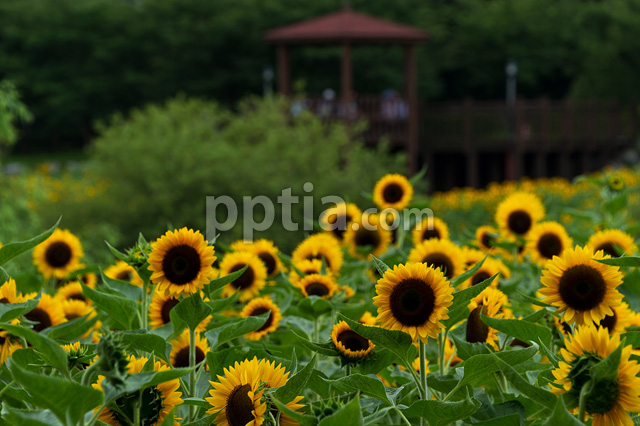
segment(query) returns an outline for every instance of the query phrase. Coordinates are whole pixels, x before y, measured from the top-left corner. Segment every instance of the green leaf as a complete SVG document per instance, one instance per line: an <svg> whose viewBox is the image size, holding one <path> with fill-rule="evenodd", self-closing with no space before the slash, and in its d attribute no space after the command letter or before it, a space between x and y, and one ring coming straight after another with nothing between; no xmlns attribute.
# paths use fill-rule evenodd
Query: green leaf
<svg viewBox="0 0 640 426"><path fill-rule="evenodd" d="M275 393L276 398L287 403L293 400L294 398L302 393L306 387L309 380L314 370L315 360L315 355L302 370L288 380L286 384L278 389Z"/></svg>
<svg viewBox="0 0 640 426"><path fill-rule="evenodd" d="M374 264L378 271L380 275L380 276L384 276L384 273L389 269L391 269L388 265L381 260L376 257L372 255L370 255L372 259Z"/></svg>
<svg viewBox="0 0 640 426"><path fill-rule="evenodd" d="M489 256L489 253L487 253L484 258L470 269L459 276L455 277L451 280L451 284L454 288L461 284L470 278L480 269L484 262Z"/></svg>
<svg viewBox="0 0 640 426"><path fill-rule="evenodd" d="M192 422L187 423L183 423L183 426L208 426L212 425L214 421L217 416L217 413L213 413L215 414L208 415L202 418L203 419L196 420Z"/></svg>
<svg viewBox="0 0 640 426"><path fill-rule="evenodd" d="M326 380L326 382L335 388L344 392L359 392L377 399L389 405L393 405L391 401L389 400L383 383L377 377L371 377L359 374L351 374L351 375L335 380Z"/></svg>
<svg viewBox="0 0 640 426"><path fill-rule="evenodd" d="M13 408L9 405L4 405L6 413L3 417L11 423L9 424L24 426L63 426L60 422L50 410L21 410Z"/></svg>
<svg viewBox="0 0 640 426"><path fill-rule="evenodd" d="M190 373L194 368L172 368L171 370L144 372L129 375L125 381L124 393L129 393L155 386L161 383L180 378Z"/></svg>
<svg viewBox="0 0 640 426"><path fill-rule="evenodd" d="M594 259L601 263L612 266L627 267L640 267L640 257L636 256L622 256L616 258L598 259Z"/></svg>
<svg viewBox="0 0 640 426"><path fill-rule="evenodd" d="M361 374L376 374L396 361L397 359L396 355L388 349L380 348L374 348L374 350L361 361L358 364L357 368Z"/></svg>
<svg viewBox="0 0 640 426"><path fill-rule="evenodd" d="M4 268L0 267L0 283L4 283L8 281L10 279L10 275L8 274Z"/></svg>
<svg viewBox="0 0 640 426"><path fill-rule="evenodd" d="M239 297L239 293L237 292L232 295L226 298L215 299L206 303L212 308L212 313L216 313L226 309L236 303Z"/></svg>
<svg viewBox="0 0 640 426"><path fill-rule="evenodd" d="M566 426L584 426L584 423L580 421L575 417L568 412L564 402L563 398L557 398L556 404L551 415L541 426L555 426L559 425Z"/></svg>
<svg viewBox="0 0 640 426"><path fill-rule="evenodd" d="M68 341L75 340L82 336L94 326L98 318L96 315L94 318L89 319L89 314L82 317L76 318L70 321L62 323L53 327L50 327L40 332L52 339Z"/></svg>
<svg viewBox="0 0 640 426"><path fill-rule="evenodd" d="M77 425L85 414L102 403L103 397L102 393L89 386L84 386L72 381L53 376L42 375L28 372L12 362L9 368L14 379L29 393L31 397L29 402L42 408L48 409L64 424Z"/></svg>
<svg viewBox="0 0 640 426"><path fill-rule="evenodd" d="M622 350L625 345L626 347L626 342L623 342L606 358L595 365L591 370L591 379L596 383L601 380L611 380L616 381L618 376L618 371L620 363ZM594 389L594 391L599 392L599 389Z"/></svg>
<svg viewBox="0 0 640 426"><path fill-rule="evenodd" d="M300 423L301 426L314 426L318 424L317 420L314 416L306 415L300 413L296 411L290 409L282 402L276 398L272 398L271 400L282 414L285 414L294 420Z"/></svg>
<svg viewBox="0 0 640 426"><path fill-rule="evenodd" d="M146 330L137 330L133 331L126 331L121 333L122 341L129 349L143 351L152 354L166 362L169 363L169 360L166 354L170 351L171 345L168 343L161 337L157 335L148 333Z"/></svg>
<svg viewBox="0 0 640 426"><path fill-rule="evenodd" d="M554 368L558 368L559 362L560 360L555 353L551 352L549 348L539 339L538 342L540 345L541 353L546 356L554 367Z"/></svg>
<svg viewBox="0 0 640 426"><path fill-rule="evenodd" d="M138 305L135 301L119 296L107 293L103 291L95 290L82 284L83 294L94 302L99 311L108 314L113 326L122 329L127 330L131 329L133 324L137 324L137 319Z"/></svg>
<svg viewBox="0 0 640 426"><path fill-rule="evenodd" d="M640 347L640 331L629 331L631 332L623 333L621 336L621 341L623 340L625 343L625 345L631 345L634 349Z"/></svg>
<svg viewBox="0 0 640 426"><path fill-rule="evenodd" d="M241 276L248 268L248 264L241 269L228 275L210 281L209 284L204 286L205 292L208 296L209 295L217 290L222 288L228 284L232 282Z"/></svg>
<svg viewBox="0 0 640 426"><path fill-rule="evenodd" d="M312 351L323 355L335 357L339 355L332 343L316 343L312 342L299 334L294 330L289 330L293 335L303 346Z"/></svg>
<svg viewBox="0 0 640 426"><path fill-rule="evenodd" d="M628 198L626 193L622 193L607 201L602 205L606 211L612 215L614 215L623 209L627 207L628 203Z"/></svg>
<svg viewBox="0 0 640 426"><path fill-rule="evenodd" d="M142 296L142 287L137 286L125 281L120 280L108 277L100 269L100 273L103 283L108 287L116 291L126 298L136 301L141 300Z"/></svg>
<svg viewBox="0 0 640 426"><path fill-rule="evenodd" d="M322 419L318 424L318 426L334 426L339 425L360 426L364 426L364 420L362 416L362 411L359 400L359 397L357 397L339 409L334 413Z"/></svg>
<svg viewBox="0 0 640 426"><path fill-rule="evenodd" d="M457 356L464 360L469 359L476 355L481 354L486 354L490 353L489 346L485 343L468 343L465 339L460 337L453 333L452 332L451 337L453 341L456 348Z"/></svg>
<svg viewBox="0 0 640 426"><path fill-rule="evenodd" d="M30 299L23 303L9 304L0 304L0 322L8 322L18 317L27 313L36 308L39 302L40 297L36 297L38 298Z"/></svg>
<svg viewBox="0 0 640 426"><path fill-rule="evenodd" d="M379 327L371 327L363 325L340 314L338 320L344 320L354 332L367 339L368 339L376 345L385 348L389 350L398 356L400 360L406 360L407 352L413 343L411 337L406 333L396 330L389 330Z"/></svg>
<svg viewBox="0 0 640 426"><path fill-rule="evenodd" d="M112 246L109 242L105 241L105 243L108 247L112 254L118 259L122 261L127 262L128 260L128 256L124 253L121 252Z"/></svg>
<svg viewBox="0 0 640 426"><path fill-rule="evenodd" d="M256 316L250 316L239 320L226 323L218 327L212 329L206 332L205 335L209 341L211 349L213 350L221 344L235 338L256 330L263 326L267 321L270 315L270 311Z"/></svg>
<svg viewBox="0 0 640 426"><path fill-rule="evenodd" d="M37 349L42 357L48 364L57 369L67 376L69 373L67 356L66 353L58 343L49 338L30 329L24 327L7 324L0 324L0 328L9 331L10 334L24 338L36 349Z"/></svg>
<svg viewBox="0 0 640 426"><path fill-rule="evenodd" d="M44 241L51 236L61 221L60 217L55 225L46 231L35 237L29 240L18 242L8 243L0 248L0 266L4 265L10 260L33 248Z"/></svg>
<svg viewBox="0 0 640 426"><path fill-rule="evenodd" d="M312 295L304 298L298 303L297 307L300 313L313 317L317 317L324 314L331 312L333 309L331 302L318 296Z"/></svg>
<svg viewBox="0 0 640 426"><path fill-rule="evenodd" d="M213 309L202 300L199 293L197 292L178 303L173 309L178 317L179 318L184 321L191 330L195 330L202 321L213 312Z"/></svg>
<svg viewBox="0 0 640 426"><path fill-rule="evenodd" d="M442 324L448 329L469 315L468 305L470 301L488 287L498 275L499 273L471 287L458 291L453 294L454 298L448 313L449 319L442 321Z"/></svg>
<svg viewBox="0 0 640 426"><path fill-rule="evenodd" d="M402 410L405 415L409 417L420 417L428 420L430 426L444 426L449 425L459 420L464 419L474 414L480 406L480 403L467 397L465 400L452 402L438 401L415 401L409 408Z"/></svg>
<svg viewBox="0 0 640 426"><path fill-rule="evenodd" d="M497 330L524 342L537 342L539 338L547 346L551 345L552 333L548 327L543 327L537 324L525 321L514 319L501 319L489 317L482 315L481 316L482 321L489 326Z"/></svg>

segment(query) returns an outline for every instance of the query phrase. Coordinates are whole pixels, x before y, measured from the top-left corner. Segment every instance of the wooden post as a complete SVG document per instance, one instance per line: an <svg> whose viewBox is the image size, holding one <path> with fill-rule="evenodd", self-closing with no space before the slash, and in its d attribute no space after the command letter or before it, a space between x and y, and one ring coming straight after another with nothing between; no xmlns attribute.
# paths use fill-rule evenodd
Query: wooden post
<svg viewBox="0 0 640 426"><path fill-rule="evenodd" d="M291 87L290 64L290 56L289 47L286 45L282 44L277 46L277 61L278 83L278 90L282 95L287 96L291 96Z"/></svg>
<svg viewBox="0 0 640 426"><path fill-rule="evenodd" d="M573 147L573 106L570 100L565 100L563 111L562 133L561 146L559 149L560 156L559 175L565 178L569 179L573 178L573 170L571 162L571 151Z"/></svg>
<svg viewBox="0 0 640 426"><path fill-rule="evenodd" d="M417 93L416 70L416 64L415 45L407 45L405 48L405 98L408 103L409 111L409 116L407 141L409 157L409 168L410 174L414 174L418 172L419 162L418 129L418 110ZM427 165L432 167L434 165Z"/></svg>
<svg viewBox="0 0 640 426"><path fill-rule="evenodd" d="M537 178L544 177L548 174L546 159L549 145L550 147L549 118L550 111L549 100L546 98L542 98L539 103L540 117L540 133L537 135L538 141L535 145L537 150L535 154L535 170L534 172Z"/></svg>
<svg viewBox="0 0 640 426"><path fill-rule="evenodd" d="M341 76L341 98L343 102L345 108L348 107L348 103L352 98L352 59L351 61L352 54L351 45L348 43L344 43L342 47L341 64L340 72Z"/></svg>
<svg viewBox="0 0 640 426"><path fill-rule="evenodd" d="M479 183L478 158L472 138L472 100L468 98L464 102L464 147L467 163L467 173L466 186L478 187Z"/></svg>

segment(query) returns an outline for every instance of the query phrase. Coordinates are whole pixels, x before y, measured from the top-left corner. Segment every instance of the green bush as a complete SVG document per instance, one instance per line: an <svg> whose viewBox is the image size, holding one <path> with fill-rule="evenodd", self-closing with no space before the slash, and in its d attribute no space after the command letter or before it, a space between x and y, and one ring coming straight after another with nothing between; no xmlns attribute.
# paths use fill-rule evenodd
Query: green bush
<svg viewBox="0 0 640 426"><path fill-rule="evenodd" d="M231 196L240 206L243 196L265 195L274 201L283 189L291 188L293 195L314 197L314 215L316 219L321 210L320 197L337 193L354 202L364 201L360 188L372 188L376 180L387 172L402 171L405 163L403 156L389 154L384 143L375 149L365 147L351 136L362 129L361 124L348 128L341 124L326 124L310 113L304 113L295 118L291 117L287 102L282 99L249 99L240 105L237 113L232 113L210 102L178 97L161 106L153 105L133 112L128 119L118 116L99 127L99 136L91 147L91 169L109 185L106 192L92 203L91 209L99 220L116 224L127 240L133 240L139 230L151 237L159 235L169 226L189 226L204 230L206 226L206 196ZM276 218L274 226L255 237L278 238L278 243L289 249L302 235L302 197L300 203L294 206L293 217L300 225L299 232L283 232L280 209L276 208ZM239 226L221 236L225 243L242 236L242 230ZM302 185L308 181L314 185L313 192L305 192Z"/></svg>

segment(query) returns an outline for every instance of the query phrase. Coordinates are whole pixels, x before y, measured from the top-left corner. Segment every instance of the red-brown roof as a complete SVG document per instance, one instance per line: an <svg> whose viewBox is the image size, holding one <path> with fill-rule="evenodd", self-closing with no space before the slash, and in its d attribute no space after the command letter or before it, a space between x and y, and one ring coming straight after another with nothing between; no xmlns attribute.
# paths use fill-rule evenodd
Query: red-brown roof
<svg viewBox="0 0 640 426"><path fill-rule="evenodd" d="M266 41L279 44L321 44L343 42L362 43L414 43L424 41L428 38L427 33L419 29L399 24L356 12L350 9L345 9L340 11L309 20L296 23L268 31L265 36Z"/></svg>

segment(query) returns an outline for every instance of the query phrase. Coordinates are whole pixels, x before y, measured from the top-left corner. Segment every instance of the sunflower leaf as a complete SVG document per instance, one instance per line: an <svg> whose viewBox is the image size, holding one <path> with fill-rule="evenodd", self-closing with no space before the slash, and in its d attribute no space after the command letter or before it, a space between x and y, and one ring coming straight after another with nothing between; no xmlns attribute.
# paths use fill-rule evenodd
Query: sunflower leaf
<svg viewBox="0 0 640 426"><path fill-rule="evenodd" d="M331 343L315 343L300 335L293 330L289 330L303 346L312 351L323 355L336 357L340 355L339 354Z"/></svg>
<svg viewBox="0 0 640 426"><path fill-rule="evenodd" d="M481 267L489 255L488 252L483 259L477 263L470 269L462 274L456 277L451 280L451 284L454 288L461 284L473 276Z"/></svg>
<svg viewBox="0 0 640 426"><path fill-rule="evenodd" d="M407 352L412 346L412 339L410 335L401 331L395 330L389 330L379 327L371 327L363 325L346 317L340 313L338 320L344 320L354 332L374 343L374 344L388 349L401 359L406 361Z"/></svg>
<svg viewBox="0 0 640 426"><path fill-rule="evenodd" d="M50 410L21 410L13 408L9 405L4 405L4 409L7 413L3 417L12 424L24 426L63 426L60 422Z"/></svg>
<svg viewBox="0 0 640 426"><path fill-rule="evenodd" d="M128 257L125 253L123 253L112 246L109 242L105 240L105 244L106 244L113 255L118 259L122 261L127 262L129 258Z"/></svg>
<svg viewBox="0 0 640 426"><path fill-rule="evenodd" d="M157 335L148 333L146 330L136 330L132 331L125 331L120 333L122 339L122 343L128 347L129 349L143 351L152 354L166 362L169 363L169 360L167 354L170 350L171 345L168 343L161 337Z"/></svg>
<svg viewBox="0 0 640 426"><path fill-rule="evenodd" d="M389 399L384 385L377 377L371 377L359 374L351 374L351 375L335 380L324 380L334 388L348 393L351 392L360 392L364 394L377 399L389 405L393 405Z"/></svg>
<svg viewBox="0 0 640 426"><path fill-rule="evenodd" d="M358 364L358 369L361 374L376 374L396 361L397 357L394 353L387 349L381 348L374 348L374 350L361 361Z"/></svg>
<svg viewBox="0 0 640 426"><path fill-rule="evenodd" d="M623 346L626 346L626 342L623 341L609 356L595 365L593 367L591 371L591 379L595 382L602 380L617 380ZM602 390L594 388L594 392L599 392Z"/></svg>
<svg viewBox="0 0 640 426"><path fill-rule="evenodd" d="M317 420L315 416L307 415L301 413L290 409L282 402L277 398L272 398L271 400L282 414L285 414L292 419L298 422L303 426L313 426L317 425Z"/></svg>
<svg viewBox="0 0 640 426"><path fill-rule="evenodd" d="M269 311L260 315L252 316L234 321L228 322L218 327L213 328L205 333L206 336L210 343L211 350L213 350L221 344L240 336L257 330L263 326L268 321L271 311Z"/></svg>
<svg viewBox="0 0 640 426"><path fill-rule="evenodd" d="M125 385L123 393L130 393L150 387L156 386L162 383L180 378L190 373L195 368L173 368L169 370L159 371L143 372L129 375L125 381Z"/></svg>
<svg viewBox="0 0 640 426"><path fill-rule="evenodd" d="M305 388L314 370L316 355L314 356L303 369L289 379L286 384L276 390L275 395L276 398L282 401L292 401L297 396L301 394Z"/></svg>
<svg viewBox="0 0 640 426"><path fill-rule="evenodd" d="M136 302L127 298L112 294L109 294L101 290L95 290L82 284L83 291L83 295L91 299L99 310L109 315L112 326L127 330L131 329L133 324L137 324L137 318L138 306Z"/></svg>
<svg viewBox="0 0 640 426"><path fill-rule="evenodd" d="M465 400L452 402L440 401L416 401L408 408L401 411L408 417L418 417L428 419L429 425L434 426L445 426L466 418L474 414L481 405L477 400L468 397Z"/></svg>
<svg viewBox="0 0 640 426"><path fill-rule="evenodd" d="M103 282L107 287L119 293L123 296L129 299L136 301L141 300L142 294L142 287L139 287L128 282L112 278L105 275L101 269L100 274Z"/></svg>
<svg viewBox="0 0 640 426"><path fill-rule="evenodd" d="M470 301L488 287L498 275L498 273L491 277L471 287L458 291L453 294L454 298L448 313L449 319L442 321L442 324L448 329L468 316L469 312L467 306Z"/></svg>
<svg viewBox="0 0 640 426"><path fill-rule="evenodd" d="M584 423L580 421L574 416L569 413L565 405L563 398L557 398L557 401L552 413L547 419L541 426L555 426L559 425L568 426L584 426Z"/></svg>
<svg viewBox="0 0 640 426"><path fill-rule="evenodd" d="M347 404L338 409L337 411L321 420L317 426L351 425L350 426L364 426L364 420L362 414L359 397L356 397Z"/></svg>
<svg viewBox="0 0 640 426"><path fill-rule="evenodd" d="M612 266L625 267L640 267L640 256L623 256L615 258L597 259L593 259L601 263Z"/></svg>
<svg viewBox="0 0 640 426"><path fill-rule="evenodd" d="M225 276L215 279L210 281L209 284L204 286L204 290L206 295L208 296L217 290L222 288L228 284L229 284L241 276L247 269L250 266L247 264L241 269Z"/></svg>
<svg viewBox="0 0 640 426"><path fill-rule="evenodd" d="M44 329L41 333L53 339L60 340L69 341L77 339L93 327L99 317L95 316L94 318L89 319L90 314L86 314L86 315L58 325Z"/></svg>
<svg viewBox="0 0 640 426"><path fill-rule="evenodd" d="M0 248L0 267L12 259L35 247L50 237L58 226L62 218L61 216L56 223L56 224L46 231L31 239L24 241L8 243Z"/></svg>
<svg viewBox="0 0 640 426"><path fill-rule="evenodd" d="M8 281L10 279L10 275L8 274L4 268L0 267L0 283L4 283Z"/></svg>
<svg viewBox="0 0 640 426"><path fill-rule="evenodd" d="M36 297L38 298L30 299L23 303L7 304L0 304L0 322L7 322L12 320L34 309L38 305L40 297Z"/></svg>
<svg viewBox="0 0 640 426"><path fill-rule="evenodd" d="M481 315L481 320L489 326L497 330L524 342L536 342L539 338L547 347L551 345L552 335L550 329L531 322L523 321L515 319L499 319Z"/></svg>
<svg viewBox="0 0 640 426"><path fill-rule="evenodd" d="M213 312L213 308L205 303L200 296L199 292L196 292L180 302L172 309L180 319L186 323L190 330L194 330L203 320Z"/></svg>
<svg viewBox="0 0 640 426"><path fill-rule="evenodd" d="M391 269L388 265L378 258L372 255L370 255L373 261L375 266L379 272L380 276L384 276L384 273L389 269Z"/></svg>

